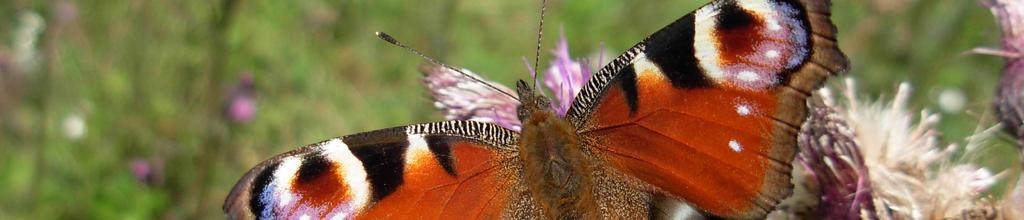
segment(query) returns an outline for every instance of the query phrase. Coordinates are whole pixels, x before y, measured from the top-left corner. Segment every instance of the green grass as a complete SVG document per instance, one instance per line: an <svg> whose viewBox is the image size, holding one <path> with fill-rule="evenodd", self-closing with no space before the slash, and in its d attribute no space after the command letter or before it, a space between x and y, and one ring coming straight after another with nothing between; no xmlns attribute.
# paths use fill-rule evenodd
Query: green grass
<svg viewBox="0 0 1024 220"><path fill-rule="evenodd" d="M372 33L381 30L450 64L467 68L505 84L528 76L520 57L533 57L538 7L535 1L296 1L240 0L230 4L205 1L72 1L78 16L62 21L57 19L58 1L16 1L0 4L0 54L11 55L20 12L35 11L46 21L46 30L39 36L36 51L43 57L37 69L25 72L0 72L0 175L0 219L86 218L91 219L220 218L220 205L233 183L251 166L275 154L332 137L367 130L443 119L430 105L416 69L420 58L378 40ZM834 17L840 31L841 48L850 56L853 66L848 75L859 80L860 90L872 97L893 93L898 82L907 81L914 85L913 107L935 109L938 93L945 88L961 89L968 98L966 112L943 114L944 142L959 142L978 127L993 125L990 103L1003 61L997 57L961 54L976 46L997 46L999 33L988 10L971 1L906 1L904 8L881 10L871 1L835 0ZM705 1L641 1L583 0L551 2L544 37L544 58L563 28L575 56L593 54L602 47L616 54ZM225 94L243 73L253 74L258 95L258 113L255 120L243 125L226 121L220 113ZM164 170L154 185L137 182L128 168L131 159L153 160ZM85 116L86 134L74 141L63 135L62 122L72 114ZM995 168L1005 168L1015 160L1012 156L995 156L984 163ZM1014 155L1009 144L992 145L992 155Z"/></svg>

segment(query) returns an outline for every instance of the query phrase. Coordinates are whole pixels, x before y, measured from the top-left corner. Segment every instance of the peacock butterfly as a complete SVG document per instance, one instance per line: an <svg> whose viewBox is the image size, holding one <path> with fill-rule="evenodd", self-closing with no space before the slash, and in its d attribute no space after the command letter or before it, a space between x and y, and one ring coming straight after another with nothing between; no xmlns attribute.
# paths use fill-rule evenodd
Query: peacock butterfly
<svg viewBox="0 0 1024 220"><path fill-rule="evenodd" d="M446 121L397 127L334 138L279 155L256 166L239 180L223 205L230 219L335 219L424 218L435 219L492 218L625 219L671 217L670 205L686 203L709 215L737 219L762 218L791 192L790 165L796 151L796 134L806 115L805 99L830 76L846 70L847 58L837 47L829 0L715 0L659 30L603 67L586 83L563 118L553 112L548 100L522 81L517 84L521 133L494 124L475 121Z"/></svg>

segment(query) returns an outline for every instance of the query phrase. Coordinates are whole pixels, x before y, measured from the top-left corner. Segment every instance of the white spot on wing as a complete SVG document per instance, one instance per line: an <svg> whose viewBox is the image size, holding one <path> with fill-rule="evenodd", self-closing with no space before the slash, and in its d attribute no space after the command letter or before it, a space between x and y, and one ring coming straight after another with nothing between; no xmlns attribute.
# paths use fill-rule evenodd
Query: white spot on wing
<svg viewBox="0 0 1024 220"><path fill-rule="evenodd" d="M780 54L779 53L777 50L770 50L765 53L765 55L766 57L771 58L775 58L779 57Z"/></svg>
<svg viewBox="0 0 1024 220"><path fill-rule="evenodd" d="M283 207L286 206L290 204L294 197L292 194L293 193L285 192L281 191L279 195L279 203L277 204L279 207Z"/></svg>
<svg viewBox="0 0 1024 220"><path fill-rule="evenodd" d="M342 220L347 218L350 217L343 214L340 215L335 215L330 218L330 220Z"/></svg>
<svg viewBox="0 0 1024 220"><path fill-rule="evenodd" d="M741 145L735 140L730 140L728 144L729 146L733 151L738 152L742 151L742 145Z"/></svg>
<svg viewBox="0 0 1024 220"><path fill-rule="evenodd" d="M344 175L344 179L349 189L353 199L350 205L355 210L361 209L367 205L370 200L371 190L367 178L367 174L363 166L361 161L356 158L351 152L348 146L340 138L336 138L328 141L319 146L319 148L327 158L339 165Z"/></svg>
<svg viewBox="0 0 1024 220"><path fill-rule="evenodd" d="M284 159L275 171L274 170L272 185L274 186L275 196L279 198L277 206L281 207L289 205L293 199L293 196L290 189L291 183L294 179L302 163L301 157L292 156Z"/></svg>
<svg viewBox="0 0 1024 220"><path fill-rule="evenodd" d="M715 17L718 13L717 7L710 6L708 7L703 7L695 12L695 22L694 26L695 32L693 45L695 51L694 55L698 61L698 63L705 73L708 78L715 82L722 83L725 79L725 75L718 58L719 52L717 47L718 43L718 39L714 36L717 19Z"/></svg>
<svg viewBox="0 0 1024 220"><path fill-rule="evenodd" d="M776 18L777 18L778 14L777 10L777 5L770 1L758 0L740 0L738 2L740 7L752 12L761 17L765 18L767 25L769 30L774 31L778 31L783 29Z"/></svg>
<svg viewBox="0 0 1024 220"><path fill-rule="evenodd" d="M781 30L782 28L778 23L777 21L773 20L769 20L768 22L768 26L769 30L776 31Z"/></svg>
<svg viewBox="0 0 1024 220"><path fill-rule="evenodd" d="M311 218L308 214L304 214L298 219L301 220L310 220Z"/></svg>
<svg viewBox="0 0 1024 220"><path fill-rule="evenodd" d="M736 111L739 115L743 116L747 116L751 114L752 112L751 108L747 105L743 104L740 104L736 106Z"/></svg>
<svg viewBox="0 0 1024 220"><path fill-rule="evenodd" d="M760 80L760 76L756 73L751 71L742 71L737 74L738 79L748 82L752 82Z"/></svg>
<svg viewBox="0 0 1024 220"><path fill-rule="evenodd" d="M407 165L415 165L425 158L429 159L432 155L425 140L424 135L420 134L408 134L408 140L410 144L409 148L406 152L405 159Z"/></svg>
<svg viewBox="0 0 1024 220"><path fill-rule="evenodd" d="M645 54L641 53L638 57L634 59L633 65L635 73L636 73L638 78L646 77L650 77L663 78L665 77L659 67L647 58ZM649 73L653 73L653 75L645 75Z"/></svg>
<svg viewBox="0 0 1024 220"><path fill-rule="evenodd" d="M738 2L740 6L744 8L745 9L753 11L767 11L772 9L771 3L769 1L759 0L739 0Z"/></svg>

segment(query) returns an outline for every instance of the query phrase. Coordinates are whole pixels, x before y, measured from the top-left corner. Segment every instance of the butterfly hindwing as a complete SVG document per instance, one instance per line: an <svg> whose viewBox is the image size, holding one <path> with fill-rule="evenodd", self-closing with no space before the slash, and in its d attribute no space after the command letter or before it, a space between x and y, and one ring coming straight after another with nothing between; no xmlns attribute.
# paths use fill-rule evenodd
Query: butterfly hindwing
<svg viewBox="0 0 1024 220"><path fill-rule="evenodd" d="M502 160L508 159L518 140L514 132L492 124L469 121L447 121L379 130L332 139L277 156L257 166L244 176L235 187L225 202L225 210L232 219L299 219L304 216L316 219L359 217L368 219L391 218L437 218L475 216L483 218L499 216L506 212L510 175L502 175Z"/></svg>
<svg viewBox="0 0 1024 220"><path fill-rule="evenodd" d="M713 215L734 218L761 218L791 191L790 164L796 151L795 138L806 113L805 98L828 77L846 70L847 62L835 43L835 29L828 17L830 4L828 0L718 0L704 6L658 31L603 68L585 85L569 110L567 115L589 147L612 167L652 185L661 192L686 201Z"/></svg>

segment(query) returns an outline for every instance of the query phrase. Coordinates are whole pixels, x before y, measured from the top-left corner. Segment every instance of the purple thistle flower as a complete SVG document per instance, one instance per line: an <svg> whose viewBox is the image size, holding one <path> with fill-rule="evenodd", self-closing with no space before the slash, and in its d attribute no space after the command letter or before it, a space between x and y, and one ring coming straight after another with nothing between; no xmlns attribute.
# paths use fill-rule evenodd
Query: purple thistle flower
<svg viewBox="0 0 1024 220"><path fill-rule="evenodd" d="M152 173L152 167L147 160L139 159L135 159L130 162L129 167L131 172L136 179L140 182L148 182L149 179Z"/></svg>
<svg viewBox="0 0 1024 220"><path fill-rule="evenodd" d="M1024 60L1020 54L1022 48L1024 49L1024 17L1024 2L1009 0L983 0L983 4L989 7L996 16L1003 29L1003 47L1002 51L991 50L991 53L1006 57L1008 60L996 95L996 109L1005 129L1020 141L1024 140L1024 123L1022 119L1024 115L1024 97L1022 93L1024 89Z"/></svg>
<svg viewBox="0 0 1024 220"><path fill-rule="evenodd" d="M434 106L443 112L447 120L471 120L494 123L510 129L518 131L522 125L516 116L516 109L518 102L514 99L485 85L457 72L438 65L430 64L425 64L420 66L420 70L424 75L423 81L430 93L434 101ZM510 89L492 81L488 81L464 68L463 72L488 83L510 94L516 94Z"/></svg>
<svg viewBox="0 0 1024 220"><path fill-rule="evenodd" d="M1005 57L1008 60L996 92L995 103L996 111L1005 130L1017 139L1019 157L1021 161L1020 167L1024 167L1024 56L1020 55L1024 47L1024 2L1017 0L981 0L982 4L989 8L995 16L1002 29L1002 50L975 49L976 52L982 52ZM1003 205L1008 216L1014 216L1018 218L1024 218L1024 178L1019 178L1013 189L1009 191Z"/></svg>
<svg viewBox="0 0 1024 220"><path fill-rule="evenodd" d="M255 115L255 103L251 97L245 96L240 96L233 99L230 104L230 114L232 119L237 122L246 122L251 120Z"/></svg>
<svg viewBox="0 0 1024 220"><path fill-rule="evenodd" d="M472 120L495 123L507 128L519 131L522 123L517 119L516 108L519 103L514 99L503 94L485 85L455 71L433 64L425 64L420 67L420 71L425 75L423 81L433 98L435 107L442 111L448 120ZM568 43L563 34L553 53L555 57L551 62L551 66L545 72L543 77L544 85L552 91L553 99L552 108L559 114L564 116L576 95L591 76L590 69L586 61L580 60L573 60L570 56L568 50ZM484 81L510 94L516 94L510 88L485 79L463 68L462 72ZM531 75L536 75L534 71L530 69Z"/></svg>
<svg viewBox="0 0 1024 220"><path fill-rule="evenodd" d="M811 210L810 217L802 216L799 208L780 209L782 216L798 216L814 219L939 219L957 216L990 216L996 212L992 203L980 198L980 193L988 190L1000 177L967 161L955 161L953 155L959 149L964 149L963 155L967 158L983 145L984 141L991 138L991 129L979 132L972 136L964 148L953 145L942 146L939 142L939 133L933 128L939 121L939 116L923 110L915 123L915 115L906 109L910 93L910 84L901 83L891 102L861 102L855 93L853 80L848 80L839 98L846 101L841 105L837 105L828 89L818 91L823 100L818 103L812 102L809 111L809 117L798 137L798 143L801 150L797 160L804 169L804 175L795 175L796 182L808 182L806 192L797 191L793 198L818 198L819 202L803 205Z"/></svg>
<svg viewBox="0 0 1024 220"><path fill-rule="evenodd" d="M254 96L253 76L247 73L242 75L237 85L230 91L225 108L225 114L232 122L243 123L251 121L256 116L256 102Z"/></svg>
<svg viewBox="0 0 1024 220"><path fill-rule="evenodd" d="M162 165L161 160L155 160L147 159L138 158L130 160L128 164L128 168L134 178L140 183L147 185L154 185L161 184L163 180L163 169Z"/></svg>
<svg viewBox="0 0 1024 220"><path fill-rule="evenodd" d="M584 60L573 60L570 56L568 48L568 43L563 32L556 47L552 52L555 56L551 62L551 66L545 71L544 77L544 85L548 87L552 92L553 100L552 106L558 114L563 116L571 105L576 95L581 89L590 77L591 73L589 66Z"/></svg>
<svg viewBox="0 0 1024 220"><path fill-rule="evenodd" d="M809 117L798 137L798 144L801 151L798 157L798 161L816 182L820 191L820 202L817 207L818 217L825 219L877 219L871 193L872 184L869 179L868 171L855 138L854 131L838 113L834 108L822 102L813 101L809 111Z"/></svg>

